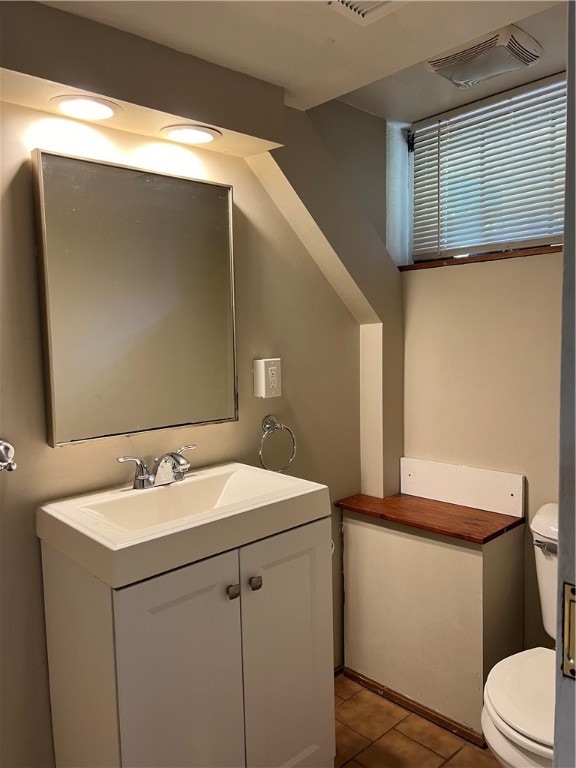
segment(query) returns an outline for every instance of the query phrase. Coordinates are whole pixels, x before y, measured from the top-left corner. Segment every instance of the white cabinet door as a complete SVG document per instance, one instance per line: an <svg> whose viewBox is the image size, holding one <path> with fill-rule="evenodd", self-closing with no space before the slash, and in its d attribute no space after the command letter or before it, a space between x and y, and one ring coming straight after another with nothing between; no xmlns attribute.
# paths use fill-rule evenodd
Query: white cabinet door
<svg viewBox="0 0 576 768"><path fill-rule="evenodd" d="M173 768L206 768L210 766L237 768L245 763L243 718L240 599L230 599L226 587L239 583L238 552L234 551L189 566L114 592L114 603L122 767Z"/></svg>
<svg viewBox="0 0 576 768"><path fill-rule="evenodd" d="M334 737L330 523L328 518L246 546L240 550L246 734L246 763L249 768L277 768L281 766L319 766L328 763L334 755Z"/></svg>

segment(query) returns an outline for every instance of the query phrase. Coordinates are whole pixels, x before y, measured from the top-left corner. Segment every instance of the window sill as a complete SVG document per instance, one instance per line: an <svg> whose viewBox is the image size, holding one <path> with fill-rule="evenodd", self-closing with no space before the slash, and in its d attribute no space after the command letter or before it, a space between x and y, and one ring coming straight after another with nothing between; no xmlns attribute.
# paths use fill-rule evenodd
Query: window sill
<svg viewBox="0 0 576 768"><path fill-rule="evenodd" d="M417 262L413 264L398 266L400 272L451 266L457 266L472 263L476 263L523 257L537 255L562 252L564 248L561 244L553 246L548 246L504 252L499 252L459 258L455 257Z"/></svg>

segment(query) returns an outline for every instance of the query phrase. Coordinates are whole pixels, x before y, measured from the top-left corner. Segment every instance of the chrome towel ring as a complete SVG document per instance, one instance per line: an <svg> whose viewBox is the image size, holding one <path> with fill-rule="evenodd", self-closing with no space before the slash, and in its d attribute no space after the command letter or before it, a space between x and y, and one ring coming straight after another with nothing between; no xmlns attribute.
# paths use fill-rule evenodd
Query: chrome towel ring
<svg viewBox="0 0 576 768"><path fill-rule="evenodd" d="M0 438L0 470L14 471L18 467L14 461L15 450L13 445L6 441Z"/></svg>
<svg viewBox="0 0 576 768"><path fill-rule="evenodd" d="M259 450L259 459L262 467L268 470L280 472L284 472L291 464L296 456L297 444L295 435L291 428L280 422L272 415L267 415L262 422L262 428L263 432ZM265 441L273 432L285 430L290 434L292 441L292 453L287 463L279 469L272 470L265 463L263 456L263 450Z"/></svg>

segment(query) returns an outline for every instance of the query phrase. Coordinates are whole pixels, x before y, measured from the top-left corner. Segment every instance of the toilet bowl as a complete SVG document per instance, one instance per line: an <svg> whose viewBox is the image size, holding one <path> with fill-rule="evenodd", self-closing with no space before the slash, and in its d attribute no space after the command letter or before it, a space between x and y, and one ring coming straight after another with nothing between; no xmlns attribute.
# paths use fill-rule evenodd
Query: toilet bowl
<svg viewBox="0 0 576 768"><path fill-rule="evenodd" d="M533 648L503 659L491 670L486 681L481 722L485 740L499 763L505 768L553 768L554 707L555 703L555 651L545 648ZM555 636L556 624L557 551L558 531L558 504L546 504L537 512L531 526L534 541L537 572L544 627L551 637Z"/></svg>
<svg viewBox="0 0 576 768"><path fill-rule="evenodd" d="M484 689L484 707L482 713L482 726L486 742L498 760L504 768L553 768L554 702L555 676L555 652L545 648L534 648L504 659L491 670Z"/></svg>

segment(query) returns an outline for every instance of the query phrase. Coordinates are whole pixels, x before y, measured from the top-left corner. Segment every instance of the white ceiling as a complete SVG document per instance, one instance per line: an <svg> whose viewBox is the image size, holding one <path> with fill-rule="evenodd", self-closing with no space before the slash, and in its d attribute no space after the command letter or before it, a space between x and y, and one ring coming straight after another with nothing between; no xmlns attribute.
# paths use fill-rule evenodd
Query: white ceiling
<svg viewBox="0 0 576 768"><path fill-rule="evenodd" d="M335 10L327 0L212 0L208 1L68 0L46 4L89 18L283 87L287 104L304 110L336 98L388 119L412 121L565 69L566 0L542 2L538 0L416 0L389 3L390 13L366 26L361 26ZM423 68L423 61L513 22L537 39L546 50L540 62L522 72L502 76L470 89L460 89Z"/></svg>
<svg viewBox="0 0 576 768"><path fill-rule="evenodd" d="M563 3L535 15L519 20L516 25L539 42L545 52L540 60L530 67L493 78L471 88L459 88L438 75L428 71L421 62L341 97L346 103L379 115L389 120L410 123L519 86L564 71L566 67L566 9Z"/></svg>

